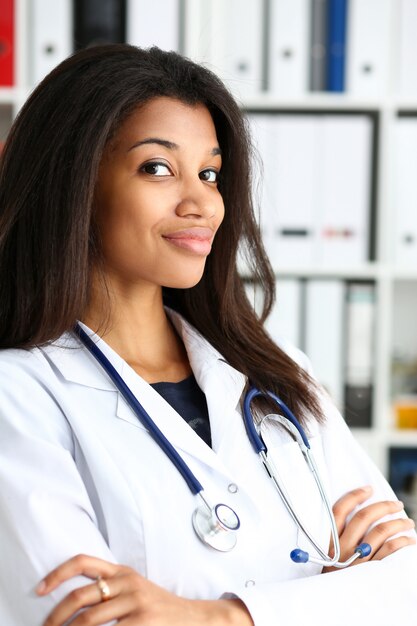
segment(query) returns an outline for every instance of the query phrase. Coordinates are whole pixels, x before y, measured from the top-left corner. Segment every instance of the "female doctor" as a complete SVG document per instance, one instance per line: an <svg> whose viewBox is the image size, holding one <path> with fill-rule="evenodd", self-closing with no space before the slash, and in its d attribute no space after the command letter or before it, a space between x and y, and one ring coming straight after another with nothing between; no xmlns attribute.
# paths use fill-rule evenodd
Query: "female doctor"
<svg viewBox="0 0 417 626"><path fill-rule="evenodd" d="M413 528L384 479L357 446L335 407L306 371L303 357L293 349L275 346L261 325L273 302L273 277L260 241L250 202L250 146L243 118L234 100L214 74L175 54L120 45L85 49L62 63L34 90L12 129L2 157L0 192L0 497L0 622L6 626L46 626L118 623L124 625L272 625L376 623L380 625L415 624L417 612L417 561ZM277 394L302 423L335 518L336 532L332 537L327 507L292 431L265 415L280 413L271 397L255 397L250 406L280 485L317 547L313 547L290 513L250 442L242 418L244 396L250 386ZM246 255L254 276L265 292L265 312L259 321L248 302L237 268L238 250ZM190 484L137 413L136 399L204 491ZM346 562L361 541L372 547L359 566L334 567L337 535L341 537L339 561ZM313 556L306 562L294 562L289 556L294 547Z"/></svg>

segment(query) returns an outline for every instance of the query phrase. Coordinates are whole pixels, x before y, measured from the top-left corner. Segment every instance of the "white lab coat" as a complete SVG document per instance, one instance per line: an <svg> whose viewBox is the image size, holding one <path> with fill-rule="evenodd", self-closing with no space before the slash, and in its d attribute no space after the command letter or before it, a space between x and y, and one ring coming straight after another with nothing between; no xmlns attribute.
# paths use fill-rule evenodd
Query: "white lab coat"
<svg viewBox="0 0 417 626"><path fill-rule="evenodd" d="M417 624L417 555L415 547L405 548L387 559L320 576L319 566L294 564L288 554L296 545L310 549L291 520L246 436L238 405L246 379L226 362L196 331L174 314L172 318L183 338L196 379L206 395L210 417L213 449L208 448L183 419L102 340L98 343L147 410L196 475L211 503L226 502L238 512L242 523L236 548L225 554L204 546L192 530L191 517L199 499L191 494L182 477L156 445L91 355L69 333L54 345L33 351L9 350L0 352L0 626L40 626L50 609L73 587L87 582L82 578L70 581L46 598L37 598L33 589L45 574L72 555L84 553L129 565L168 590L185 597L212 599L233 593L245 602L257 626L316 624L320 626L362 624L385 626ZM321 428L312 420L309 429L312 445L332 502L352 488L372 483L375 499L393 498L392 490L357 445L334 407L324 399L327 423ZM309 528L325 547L328 543L328 526L311 476L294 442L277 427L268 437L269 449L287 490Z"/></svg>

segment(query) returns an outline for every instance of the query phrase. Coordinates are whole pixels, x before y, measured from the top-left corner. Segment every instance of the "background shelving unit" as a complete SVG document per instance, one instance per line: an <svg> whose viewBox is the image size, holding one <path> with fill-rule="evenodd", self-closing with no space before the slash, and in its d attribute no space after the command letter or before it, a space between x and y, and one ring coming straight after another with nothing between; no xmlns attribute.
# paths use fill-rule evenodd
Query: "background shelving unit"
<svg viewBox="0 0 417 626"><path fill-rule="evenodd" d="M402 268L395 266L392 235L395 225L396 200L395 159L396 126L399 115L410 114L417 115L417 95L409 96L396 93L395 78L398 60L398 15L394 9L396 0L388 0L390 14L389 37L384 46L390 59L385 87L379 94L370 96L346 93L304 92L299 94L277 95L265 91L265 81L258 92L240 96L243 110L276 114L292 112L311 114L334 113L354 114L363 113L371 115L377 127L377 151L375 155L375 189L376 207L375 260L353 267L334 267L310 266L301 267L283 266L275 267L278 283L281 277L289 277L307 279L324 278L371 281L375 284L376 298L374 373L374 402L371 428L354 429L355 435L368 451L382 470L388 476L389 447L394 446L417 447L417 430L397 430L394 425L392 394L392 365L395 325L404 324L409 329L417 356L417 331L410 326L414 316L406 311L408 305L407 294L409 290L411 304L417 300L417 266ZM13 120L32 88L30 81L31 32L32 25L31 12L33 0L15 0L15 87L0 87L0 141L4 139ZM163 2L175 3L181 18L179 46L181 52L215 66L211 58L201 59L201 50L197 50L200 36L207 40L211 26L210 20L219 22L219 16L213 17L214 12L223 10L219 0L163 0L160 9L163 14ZM270 11L273 0L240 0L241 13L257 4ZM155 9L141 0L130 0L131 8L136 1L142 11ZM222 33L228 33L227 28L238 29L241 22L222 26ZM156 37L155 43L164 47L158 40L158 21L161 15L156 15L155 31ZM265 19L255 22L265 28ZM401 302L397 302L398 293L402 293ZM234 0L227 0L229 9Z"/></svg>

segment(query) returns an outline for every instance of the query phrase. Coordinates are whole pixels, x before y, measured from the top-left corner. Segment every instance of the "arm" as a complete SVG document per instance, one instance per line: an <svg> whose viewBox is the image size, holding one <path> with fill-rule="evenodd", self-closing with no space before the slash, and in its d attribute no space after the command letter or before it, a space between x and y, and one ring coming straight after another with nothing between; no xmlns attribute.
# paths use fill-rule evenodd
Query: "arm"
<svg viewBox="0 0 417 626"><path fill-rule="evenodd" d="M164 590L141 576L130 568L113 564L84 555L79 555L58 567L43 580L37 591L41 596L50 593L66 580L81 574L96 581L91 584L70 593L50 614L43 626L62 626L81 609L87 609L89 625L98 625L111 620L124 618L127 624L131 622L136 626L150 622L154 624L166 624L182 626L202 624L253 626L253 621L244 604L238 599L207 601L183 599ZM372 554L366 560L380 560L404 546L415 543L414 537L402 536L395 539L390 539L394 534L409 530L415 523L407 518L399 518L373 526L382 516L402 510L402 504L397 501L387 501L365 506L352 516L354 510L368 499L372 492L372 488L367 487L351 491L336 502L334 510L341 541L342 559L347 558L362 540L372 544ZM99 577L103 579L106 596L102 596L98 582ZM77 626L79 620L75 619L72 624Z"/></svg>
<svg viewBox="0 0 417 626"><path fill-rule="evenodd" d="M32 355L27 355L24 368L2 357L0 368L0 538L1 549L0 570L0 624L11 625L25 624L40 626L54 605L71 590L85 583L85 578L73 578L47 597L37 597L34 590L42 577L61 562L82 551L110 561L114 558L98 528L96 517L74 461L74 444L71 432L59 407L53 398L37 380L42 367Z"/></svg>
<svg viewBox="0 0 417 626"><path fill-rule="evenodd" d="M131 568L117 565L85 555L79 555L63 564L47 576L38 588L38 593L43 596L50 593L65 581L77 575L82 575L96 581L72 592L53 610L43 626L62 626L81 609L87 609L85 613L78 616L71 622L71 626L80 626L85 623L86 613L88 613L88 626L98 626L115 619L123 626L145 626L149 624L164 626L168 625L173 626L253 626L253 622L244 604L239 599L221 600L192 600L179 597L165 590L144 578ZM102 577L107 594L104 601L97 582L98 577Z"/></svg>
<svg viewBox="0 0 417 626"><path fill-rule="evenodd" d="M405 626L414 626L417 613L417 546L409 545L380 560L373 560L342 570L333 571L325 575L314 576L246 589L229 590L242 599L248 607L257 626L270 626L272 616L276 615L287 626L296 626L306 618L310 623L325 626L350 626L354 623L378 624L378 626L391 626L396 623ZM373 490L369 503L396 499L395 495L383 476L356 442L342 418L330 403L324 408L328 420L322 429L323 446L326 457L328 490L331 499L334 503L344 494L363 485L371 485ZM400 511L378 520L379 524L389 519L404 518L404 511ZM411 530L406 533L415 538L415 533Z"/></svg>

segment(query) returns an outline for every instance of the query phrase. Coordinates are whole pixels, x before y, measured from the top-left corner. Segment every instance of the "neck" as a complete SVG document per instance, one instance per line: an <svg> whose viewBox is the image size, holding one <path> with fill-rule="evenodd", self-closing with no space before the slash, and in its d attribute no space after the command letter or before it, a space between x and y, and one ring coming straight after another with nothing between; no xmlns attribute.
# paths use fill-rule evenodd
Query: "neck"
<svg viewBox="0 0 417 626"><path fill-rule="evenodd" d="M129 288L109 284L107 290L94 288L88 309L82 320L85 324L102 337L110 347L116 351L137 373L149 383L164 381L169 382L178 382L190 375L191 370L186 351L182 342L167 316L163 304L161 287L151 285Z"/></svg>

